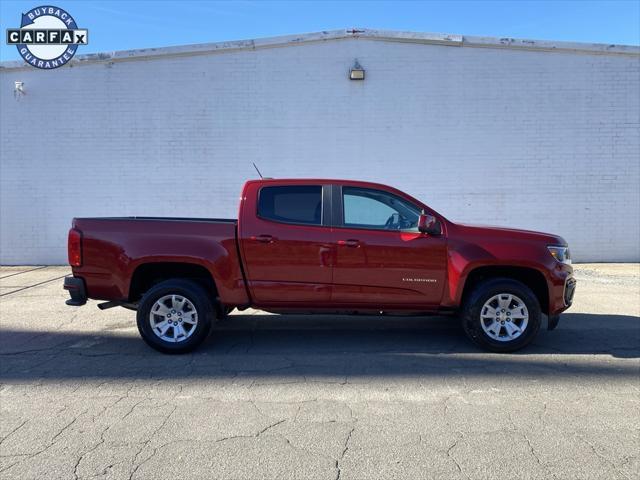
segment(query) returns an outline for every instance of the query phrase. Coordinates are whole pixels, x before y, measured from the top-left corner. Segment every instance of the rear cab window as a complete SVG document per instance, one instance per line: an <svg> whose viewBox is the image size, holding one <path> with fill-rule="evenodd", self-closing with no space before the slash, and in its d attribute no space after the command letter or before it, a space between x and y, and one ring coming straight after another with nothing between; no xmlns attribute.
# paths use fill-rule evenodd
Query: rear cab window
<svg viewBox="0 0 640 480"><path fill-rule="evenodd" d="M281 223L308 225L322 225L323 216L322 185L290 185L288 186L268 186L260 188L257 215L263 219Z"/></svg>

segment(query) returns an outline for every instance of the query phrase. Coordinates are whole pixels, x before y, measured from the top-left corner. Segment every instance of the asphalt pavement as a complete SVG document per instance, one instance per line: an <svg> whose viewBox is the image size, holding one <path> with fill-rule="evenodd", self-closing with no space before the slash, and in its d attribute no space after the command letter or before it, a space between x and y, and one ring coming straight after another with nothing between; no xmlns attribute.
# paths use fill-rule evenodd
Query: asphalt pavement
<svg viewBox="0 0 640 480"><path fill-rule="evenodd" d="M99 311L93 301L80 308L66 307L61 278L70 272L66 267L0 267L0 475L1 479L170 478L255 479L479 479L483 478L640 479L640 264L593 264L576 266L578 285L574 306L562 317L557 331L542 331L532 346L516 354L488 354L470 345L454 317L403 317L272 315L257 311L236 312L219 324L210 339L192 355L168 356L151 350L139 339L133 312L121 308Z"/></svg>

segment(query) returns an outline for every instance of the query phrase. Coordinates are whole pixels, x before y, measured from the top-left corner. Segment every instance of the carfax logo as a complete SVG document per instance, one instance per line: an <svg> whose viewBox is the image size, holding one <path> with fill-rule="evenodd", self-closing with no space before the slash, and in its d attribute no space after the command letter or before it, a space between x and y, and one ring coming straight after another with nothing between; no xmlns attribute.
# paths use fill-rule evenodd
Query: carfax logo
<svg viewBox="0 0 640 480"><path fill-rule="evenodd" d="M88 45L88 29L80 29L71 15L63 9L53 6L40 6L32 9L22 14L21 25L19 29L7 29L7 44L16 46L23 59L32 66L43 69L52 69L57 68L68 63L75 54L79 45Z"/></svg>

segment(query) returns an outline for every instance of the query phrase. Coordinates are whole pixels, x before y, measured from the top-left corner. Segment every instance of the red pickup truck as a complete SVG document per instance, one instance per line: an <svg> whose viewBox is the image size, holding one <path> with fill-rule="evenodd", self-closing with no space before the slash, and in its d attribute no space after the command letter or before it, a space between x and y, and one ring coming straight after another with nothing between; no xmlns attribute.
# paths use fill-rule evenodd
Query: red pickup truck
<svg viewBox="0 0 640 480"><path fill-rule="evenodd" d="M418 200L392 187L367 182L310 179L282 180L266 179L246 182L242 190L238 220L134 217L118 218L75 218L68 236L68 253L73 276L65 278L64 287L71 295L68 305L83 305L88 298L103 300L100 309L121 306L137 311L137 325L144 340L153 348L170 354L191 351L207 337L215 320L232 310L253 307L276 313L310 313L429 314L458 313L469 339L487 350L498 352L514 351L532 342L546 314L548 329L556 328L560 313L571 305L575 287L568 247L562 237L538 232L454 224Z"/></svg>

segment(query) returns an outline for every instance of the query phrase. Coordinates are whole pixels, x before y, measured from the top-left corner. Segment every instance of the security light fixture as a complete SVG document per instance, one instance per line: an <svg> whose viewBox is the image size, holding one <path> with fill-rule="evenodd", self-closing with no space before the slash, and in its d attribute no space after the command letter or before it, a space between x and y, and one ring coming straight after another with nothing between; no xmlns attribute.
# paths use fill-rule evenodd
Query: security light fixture
<svg viewBox="0 0 640 480"><path fill-rule="evenodd" d="M359 64L357 60L356 59L354 65L350 70L350 77L349 75L350 80L364 80L365 78L365 71L363 67Z"/></svg>
<svg viewBox="0 0 640 480"><path fill-rule="evenodd" d="M24 87L24 82L20 81L15 81L14 84L14 89L13 91L14 97L18 102L26 93Z"/></svg>

